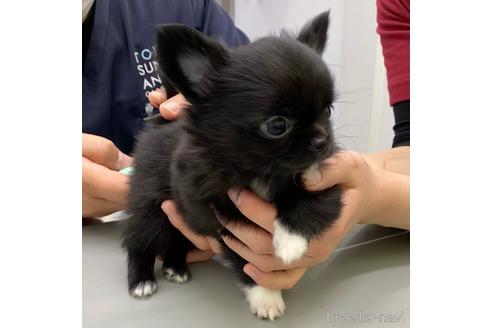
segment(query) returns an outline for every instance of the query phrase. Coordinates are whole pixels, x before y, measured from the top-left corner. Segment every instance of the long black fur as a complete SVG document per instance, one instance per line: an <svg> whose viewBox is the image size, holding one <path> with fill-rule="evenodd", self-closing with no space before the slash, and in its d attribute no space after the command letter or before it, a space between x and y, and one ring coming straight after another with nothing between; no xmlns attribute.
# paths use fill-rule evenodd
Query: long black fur
<svg viewBox="0 0 492 328"><path fill-rule="evenodd" d="M265 198L277 206L279 222L290 231L305 236L308 241L326 230L339 215L341 208L340 189L336 187L320 192L306 192L298 178L300 174L313 164L318 163L337 151L329 118L331 107L335 97L332 76L320 56L325 47L329 16L325 11L303 28L298 36L264 37L246 46L230 49L192 29L181 25L167 25L160 27L157 39L157 57L163 79L169 82L190 101L191 105L179 121L148 124L139 136L134 155L134 175L132 176L127 210L131 214L124 236L124 246L128 252L128 281L130 293L142 281L154 281L154 259L158 254L164 257L164 266L177 272L190 274L185 262L187 252L193 245L173 227L160 207L165 199L173 199L190 228L201 235L211 236L220 240L221 226L217 220L215 210L224 220L232 220L251 225L252 223L239 212L227 196L227 191L232 188L250 188L254 179L269 190ZM282 137L276 139L264 132L265 123L273 116L281 116L287 119L292 129ZM241 270L246 262L224 245L226 259L230 261L243 284L251 285L255 283Z"/></svg>

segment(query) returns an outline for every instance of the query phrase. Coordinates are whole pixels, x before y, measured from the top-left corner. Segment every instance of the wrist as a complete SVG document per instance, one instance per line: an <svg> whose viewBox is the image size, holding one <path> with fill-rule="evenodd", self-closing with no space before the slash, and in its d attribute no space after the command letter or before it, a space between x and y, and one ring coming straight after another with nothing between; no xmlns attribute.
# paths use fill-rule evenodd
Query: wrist
<svg viewBox="0 0 492 328"><path fill-rule="evenodd" d="M391 172L385 170L377 167L372 167L374 182L374 186L371 192L373 193L371 208L366 212L367 214L360 221L360 223L367 224L375 224L387 227L392 227L404 229L409 229L409 177L405 175Z"/></svg>
<svg viewBox="0 0 492 328"><path fill-rule="evenodd" d="M387 171L402 174L409 175L410 151L410 146L400 146L402 147L392 148L392 149L380 152L363 154L364 159L371 165Z"/></svg>
<svg viewBox="0 0 492 328"><path fill-rule="evenodd" d="M368 183L368 187L366 191L366 197L362 196L366 199L362 200L367 204L363 208L361 217L358 221L359 224L379 224L380 218L379 214L384 207L384 202L385 196L381 194L384 189L385 182L383 180L385 179L384 175L385 171L378 166L373 164L369 161L367 161L368 167L366 180Z"/></svg>

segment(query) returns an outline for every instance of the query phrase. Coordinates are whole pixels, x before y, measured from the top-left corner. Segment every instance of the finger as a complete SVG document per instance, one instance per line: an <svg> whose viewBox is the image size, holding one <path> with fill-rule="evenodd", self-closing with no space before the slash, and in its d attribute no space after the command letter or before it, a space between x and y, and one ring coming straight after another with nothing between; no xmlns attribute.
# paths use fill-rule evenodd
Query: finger
<svg viewBox="0 0 492 328"><path fill-rule="evenodd" d="M273 254L274 252L272 237L270 233L263 229L259 227L255 228L249 225L242 224L230 222L224 224L224 227L232 233L236 237L253 251L257 254Z"/></svg>
<svg viewBox="0 0 492 328"><path fill-rule="evenodd" d="M87 193L93 197L111 201L112 202L124 205L126 204L127 200L129 185L129 177L121 173L109 169L101 165L94 163L84 157L82 158L83 180L83 187Z"/></svg>
<svg viewBox="0 0 492 328"><path fill-rule="evenodd" d="M244 259L260 268L264 271L283 270L291 267L289 265L285 265L280 259L273 255L263 255L254 253L253 251L239 241L233 238L224 235L223 239L224 243L232 250Z"/></svg>
<svg viewBox="0 0 492 328"><path fill-rule="evenodd" d="M261 270L257 267L250 263L249 263L244 266L243 271L254 280L257 284L266 288L273 289L289 289L295 286L297 283L303 276L307 270L307 267L303 267L295 268L287 270L282 270L269 272L265 272Z"/></svg>
<svg viewBox="0 0 492 328"><path fill-rule="evenodd" d="M335 226L331 226L328 230L324 232L319 236L314 238L310 241L308 250L303 257L306 261L303 261L304 266L311 266L319 263L325 261L340 242L343 237L338 234L339 228Z"/></svg>
<svg viewBox="0 0 492 328"><path fill-rule="evenodd" d="M361 155L351 151L344 151L335 154L321 163L319 168L313 167L306 171L303 175L303 181L306 189L313 191L320 191L332 187L337 184L343 184L350 185L352 181L353 176L357 171L361 164L362 160Z"/></svg>
<svg viewBox="0 0 492 328"><path fill-rule="evenodd" d="M165 119L170 120L174 120L181 116L184 109L189 106L189 104L184 97L180 94L170 98L160 105L159 108L160 113Z"/></svg>
<svg viewBox="0 0 492 328"><path fill-rule="evenodd" d="M210 247L212 251L216 254L221 254L222 252L222 247L220 243L214 238L210 237L206 237Z"/></svg>
<svg viewBox="0 0 492 328"><path fill-rule="evenodd" d="M264 201L253 193L244 189L242 190L229 190L228 194L230 198L242 214L255 223L272 234L274 230L274 223L277 213L277 212L273 205Z"/></svg>
<svg viewBox="0 0 492 328"><path fill-rule="evenodd" d="M121 204L108 201L107 200L90 197L90 196L83 193L82 202L82 218L100 217L105 216L120 210L124 210L124 206Z"/></svg>
<svg viewBox="0 0 492 328"><path fill-rule="evenodd" d="M160 88L150 92L148 95L148 99L152 106L156 107L154 108L159 108L160 104L162 104L167 98L167 93L165 88L163 87Z"/></svg>
<svg viewBox="0 0 492 328"><path fill-rule="evenodd" d="M201 262L209 261L215 254L214 252L210 250L206 250L204 251L195 249L188 252L187 255L186 262L188 263Z"/></svg>
<svg viewBox="0 0 492 328"><path fill-rule="evenodd" d="M327 259L336 247L353 227L357 223L350 218L354 217L354 207L349 205L343 207L340 215L329 228L320 235L310 240L308 251L303 256L307 259L306 266L314 265ZM354 197L358 197L357 192L353 189L347 189L343 199L347 200L350 205Z"/></svg>
<svg viewBox="0 0 492 328"><path fill-rule="evenodd" d="M119 170L131 165L131 157L123 153L108 139L99 136L88 134L82 134L82 155L93 162L104 166L112 170Z"/></svg>
<svg viewBox="0 0 492 328"><path fill-rule="evenodd" d="M174 201L164 201L161 207L168 217L173 226L177 229L189 240L194 244L194 246L200 250L210 250L210 246L208 241L206 237L197 234L190 230L183 217L178 213Z"/></svg>

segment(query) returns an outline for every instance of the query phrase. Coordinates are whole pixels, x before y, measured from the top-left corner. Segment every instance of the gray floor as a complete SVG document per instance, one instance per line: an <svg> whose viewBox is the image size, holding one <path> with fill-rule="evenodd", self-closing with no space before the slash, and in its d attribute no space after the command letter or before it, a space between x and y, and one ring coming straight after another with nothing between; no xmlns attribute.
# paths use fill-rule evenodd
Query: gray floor
<svg viewBox="0 0 492 328"><path fill-rule="evenodd" d="M90 327L234 327L395 327L409 327L409 233L394 229L384 229L379 227L357 226L326 262L310 269L296 287L283 293L287 308L285 316L273 322L261 320L251 315L240 291L236 288L232 273L215 261L191 265L193 279L188 284L180 285L169 283L162 278L158 279L159 289L156 295L146 300L135 300L128 295L126 287L126 270L125 255L120 246L120 235L123 222L113 222L83 227L83 327Z"/></svg>

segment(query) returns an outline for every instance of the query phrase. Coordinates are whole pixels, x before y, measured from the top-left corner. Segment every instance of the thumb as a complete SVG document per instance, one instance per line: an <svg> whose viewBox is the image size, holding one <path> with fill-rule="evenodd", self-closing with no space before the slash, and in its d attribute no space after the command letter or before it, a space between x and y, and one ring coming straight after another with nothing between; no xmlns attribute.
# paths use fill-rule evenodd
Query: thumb
<svg viewBox="0 0 492 328"><path fill-rule="evenodd" d="M289 289L295 286L300 279L301 279L307 270L307 268L305 267L294 268L286 270L281 270L268 272L264 272L252 264L248 263L243 267L243 271L254 280L257 284L266 288L275 289Z"/></svg>
<svg viewBox="0 0 492 328"><path fill-rule="evenodd" d="M314 165L302 174L302 180L307 190L314 191L319 191L324 190L339 184L349 184L352 178L358 164L360 155L354 152L348 151L344 151L335 154L318 165Z"/></svg>
<svg viewBox="0 0 492 328"><path fill-rule="evenodd" d="M82 134L82 156L93 162L106 167L112 170L119 170L131 165L132 159L117 148L111 140L99 136L88 134Z"/></svg>
<svg viewBox="0 0 492 328"><path fill-rule="evenodd" d="M163 88L160 88L150 92L148 95L148 99L151 104L156 108L160 108L159 107L167 98L167 94L166 89L162 87Z"/></svg>
<svg viewBox="0 0 492 328"><path fill-rule="evenodd" d="M189 104L182 94L178 94L163 102L159 107L160 114L166 119L169 120L175 120L181 116L184 109L189 106Z"/></svg>

